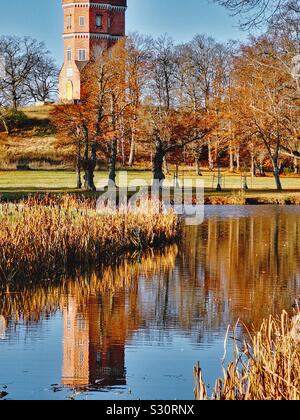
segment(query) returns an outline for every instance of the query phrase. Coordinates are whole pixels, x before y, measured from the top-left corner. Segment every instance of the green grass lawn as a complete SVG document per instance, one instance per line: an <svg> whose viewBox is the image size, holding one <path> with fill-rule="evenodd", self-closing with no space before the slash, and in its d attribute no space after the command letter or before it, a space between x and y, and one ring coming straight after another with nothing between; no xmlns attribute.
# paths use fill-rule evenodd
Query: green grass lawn
<svg viewBox="0 0 300 420"><path fill-rule="evenodd" d="M76 192L75 186L76 180L76 176L74 172L68 171L2 171L0 174L0 194L4 197L12 198L29 193L42 192ZM279 196L296 193L300 193L300 177L282 177L282 183L285 191L280 194L276 193L274 180L272 176L264 178L254 178L248 177L248 184L249 190L246 195L249 197L272 196ZM197 177L194 171L187 170L185 171L180 171L180 180L189 178L203 180L205 189L207 195L229 195L241 190L243 184L241 175L234 175L224 172L222 184L225 190L221 193L216 193L216 175L204 170L202 177ZM152 175L151 171L146 171L132 170L125 173L123 177L118 181L118 185L124 186L127 176L128 183L134 186L141 185L145 182L149 185L151 184ZM103 171L95 173L95 181L97 188L101 189L106 185L107 173ZM172 183L173 174L166 178Z"/></svg>
<svg viewBox="0 0 300 420"><path fill-rule="evenodd" d="M75 189L76 183L76 173L69 171L0 171L0 192L15 191L35 191L70 190ZM152 172L138 171L128 171L127 173L128 181L138 185L145 181L150 185L151 181ZM95 172L95 183L98 188L104 187L107 183L107 172Z"/></svg>

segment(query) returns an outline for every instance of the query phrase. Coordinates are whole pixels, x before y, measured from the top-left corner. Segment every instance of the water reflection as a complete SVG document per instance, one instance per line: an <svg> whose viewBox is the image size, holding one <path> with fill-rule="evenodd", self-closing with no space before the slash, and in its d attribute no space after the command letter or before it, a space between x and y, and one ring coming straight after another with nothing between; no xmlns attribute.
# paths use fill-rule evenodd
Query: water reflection
<svg viewBox="0 0 300 420"><path fill-rule="evenodd" d="M2 316L0 316L0 340L5 338L6 332L6 321L4 317Z"/></svg>
<svg viewBox="0 0 300 420"><path fill-rule="evenodd" d="M125 349L126 335L124 313L124 298L112 296L110 301L96 296L90 296L88 299L88 305L85 310L81 311L75 297L71 297L68 301L68 305L64 309L64 345L63 350L64 356L63 363L62 384L68 387L76 388L90 384L98 384L102 387L118 385L126 385L125 360ZM111 310L115 307L117 310Z"/></svg>
<svg viewBox="0 0 300 420"><path fill-rule="evenodd" d="M284 309L290 309L291 301L300 289L300 256L299 252L300 226L300 209L296 207L285 207L268 206L244 209L244 217L228 218L210 217L205 225L201 226L197 233L189 235L193 242L190 249L195 249L199 243L200 249L198 253L201 261L196 263L205 269L205 287L209 293L213 294L215 300L226 303L229 307L225 310L229 315L229 320L232 324L238 317L249 326L253 325L258 326L263 318L272 313L279 313ZM197 236L203 239L199 242Z"/></svg>
<svg viewBox="0 0 300 420"><path fill-rule="evenodd" d="M39 331L47 320L60 315L63 339L61 355L56 354L62 376L56 380L67 388L103 390L113 387L121 388L126 386L129 376L133 377L141 367L132 365L129 373L126 361L126 350L132 346L139 354L146 367L147 361L145 346L162 348L174 355L176 337L187 339L193 350L189 355L176 353L176 363L185 365L189 373L200 349L212 348L216 339L223 339L227 325L240 319L249 327L260 325L262 319L272 313L278 313L291 307L291 302L300 291L300 263L299 250L300 228L300 210L296 208L271 208L267 209L251 208L234 217L226 217L215 208L202 226L186 228L180 246L173 246L160 253L147 255L139 261L126 260L116 268L107 268L100 273L63 279L59 284L21 285L10 284L2 287L0 295L0 349L18 342L18 324L26 325L26 336L35 335L35 346L39 346ZM152 387L160 388L161 384L154 381ZM187 386L192 397L191 382ZM166 390L160 389L162 399ZM219 364L220 358L216 357L215 363ZM179 388L177 398L182 395ZM2 362L0 357L0 372Z"/></svg>

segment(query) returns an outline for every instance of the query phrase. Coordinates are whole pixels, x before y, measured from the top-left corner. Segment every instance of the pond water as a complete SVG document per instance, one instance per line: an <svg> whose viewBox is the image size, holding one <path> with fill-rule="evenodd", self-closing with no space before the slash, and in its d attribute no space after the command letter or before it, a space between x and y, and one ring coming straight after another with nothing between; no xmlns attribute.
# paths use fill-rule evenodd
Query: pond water
<svg viewBox="0 0 300 420"><path fill-rule="evenodd" d="M234 324L239 318L248 327L259 326L263 318L272 313L279 313L284 309L290 310L293 300L300 290L300 207L255 206L251 207L207 207L205 223L197 227L186 227L180 244L135 260L127 260L115 268L106 268L101 273L64 279L58 284L47 283L23 286L11 285L0 290L0 391L4 387L10 399L64 399L74 396L78 399L193 399L193 365L200 360L206 382L212 385L221 372L224 338L228 324Z"/></svg>

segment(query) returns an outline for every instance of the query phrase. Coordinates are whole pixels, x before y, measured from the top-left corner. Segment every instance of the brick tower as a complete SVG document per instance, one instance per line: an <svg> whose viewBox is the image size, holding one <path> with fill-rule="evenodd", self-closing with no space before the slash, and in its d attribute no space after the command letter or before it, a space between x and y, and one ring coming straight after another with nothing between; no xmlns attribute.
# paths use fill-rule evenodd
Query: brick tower
<svg viewBox="0 0 300 420"><path fill-rule="evenodd" d="M127 0L62 0L62 5L64 13L64 63L59 76L59 97L60 101L71 101L80 99L81 82L80 82L82 70L92 57L101 49L106 49L113 45L117 40L125 35L125 14L127 6Z"/></svg>

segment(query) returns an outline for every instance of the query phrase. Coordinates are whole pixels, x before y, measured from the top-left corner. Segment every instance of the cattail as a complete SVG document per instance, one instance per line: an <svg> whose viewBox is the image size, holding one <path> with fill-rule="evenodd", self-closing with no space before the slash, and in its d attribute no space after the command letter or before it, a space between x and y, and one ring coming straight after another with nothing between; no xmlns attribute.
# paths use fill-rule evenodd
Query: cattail
<svg viewBox="0 0 300 420"><path fill-rule="evenodd" d="M110 214L106 212L100 213L96 212L96 201L79 199L72 197L65 196L56 199L48 195L42 199L38 196L30 197L25 201L11 207L8 214L6 206L0 206L0 265L7 278L13 275L14 279L20 278L24 279L42 276L48 278L56 275L58 271L65 270L66 260L71 270L79 266L84 269L87 264L98 264L104 262L112 262L117 259L119 255L139 249L143 249L174 241L178 235L179 229L177 217L174 213L162 214L157 214L154 208L149 208L146 212Z"/></svg>
<svg viewBox="0 0 300 420"><path fill-rule="evenodd" d="M270 317L263 322L259 331L253 335L249 332L245 339L242 352L238 347L234 339L235 356L234 361L230 363L224 373L224 378L217 380L212 399L217 400L300 400L300 320L299 315L291 319L285 311L279 318ZM202 400L207 398L206 390L199 365L194 372L196 385L195 392L196 398ZM237 331L234 329L234 337Z"/></svg>

